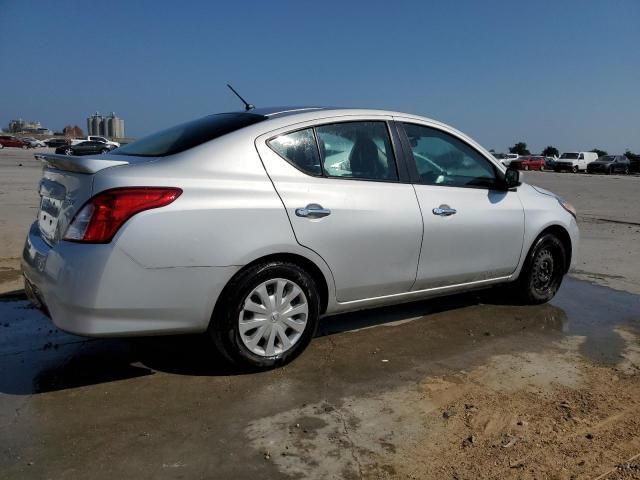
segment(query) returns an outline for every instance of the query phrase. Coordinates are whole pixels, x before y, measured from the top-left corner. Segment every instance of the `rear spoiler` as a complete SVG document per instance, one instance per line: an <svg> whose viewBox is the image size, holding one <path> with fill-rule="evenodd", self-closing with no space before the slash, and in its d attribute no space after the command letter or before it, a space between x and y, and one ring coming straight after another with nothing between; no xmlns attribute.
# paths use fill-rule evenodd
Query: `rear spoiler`
<svg viewBox="0 0 640 480"><path fill-rule="evenodd" d="M116 160L105 158L95 158L90 156L84 157L70 156L59 154L38 154L33 155L36 159L41 161L46 166L60 170L88 174L94 174L106 168L117 166L126 165L130 163L125 160Z"/></svg>

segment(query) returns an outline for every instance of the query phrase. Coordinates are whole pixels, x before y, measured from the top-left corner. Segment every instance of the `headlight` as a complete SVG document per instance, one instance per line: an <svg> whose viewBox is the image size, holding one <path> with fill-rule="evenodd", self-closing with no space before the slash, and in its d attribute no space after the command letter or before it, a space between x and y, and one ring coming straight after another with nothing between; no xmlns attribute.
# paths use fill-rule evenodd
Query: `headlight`
<svg viewBox="0 0 640 480"><path fill-rule="evenodd" d="M561 206L575 218L577 219L577 212L574 206L567 201L562 198L558 197L557 198L557 199Z"/></svg>

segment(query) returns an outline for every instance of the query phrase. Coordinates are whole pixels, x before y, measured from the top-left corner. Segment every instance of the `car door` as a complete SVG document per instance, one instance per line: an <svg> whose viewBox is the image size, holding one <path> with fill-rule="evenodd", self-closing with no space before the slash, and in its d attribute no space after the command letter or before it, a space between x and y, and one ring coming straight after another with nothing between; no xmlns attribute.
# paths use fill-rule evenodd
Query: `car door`
<svg viewBox="0 0 640 480"><path fill-rule="evenodd" d="M298 243L314 251L321 256L328 265L334 277L337 301L344 302L408 292L415 280L422 234L422 220L415 194L404 169L399 175L397 143L393 143L386 117L376 118L352 118L348 121L328 120L299 126L293 131L288 127L257 138L256 145L266 170L283 202Z"/></svg>
<svg viewBox="0 0 640 480"><path fill-rule="evenodd" d="M522 252L524 233L524 211L517 192L503 190L498 167L464 139L452 131L446 131L438 126L405 121L399 124L404 145L409 157L407 163L414 180L414 186L423 217L424 233L416 281L413 289L418 290L484 281L507 277L516 270Z"/></svg>

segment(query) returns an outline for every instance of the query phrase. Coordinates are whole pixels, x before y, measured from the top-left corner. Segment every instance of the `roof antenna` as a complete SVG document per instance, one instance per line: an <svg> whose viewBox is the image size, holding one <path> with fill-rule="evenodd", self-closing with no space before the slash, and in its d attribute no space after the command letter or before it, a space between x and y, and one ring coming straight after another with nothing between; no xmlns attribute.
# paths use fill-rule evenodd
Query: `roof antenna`
<svg viewBox="0 0 640 480"><path fill-rule="evenodd" d="M227 83L228 88L244 103L245 107L245 111L249 111L255 108L255 106L254 105L247 102L231 85Z"/></svg>

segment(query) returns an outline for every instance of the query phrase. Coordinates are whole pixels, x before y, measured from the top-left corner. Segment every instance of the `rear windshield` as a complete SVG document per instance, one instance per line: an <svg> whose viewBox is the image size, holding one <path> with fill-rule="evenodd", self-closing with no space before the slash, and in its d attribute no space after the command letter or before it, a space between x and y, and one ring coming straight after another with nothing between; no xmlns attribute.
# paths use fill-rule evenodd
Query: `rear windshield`
<svg viewBox="0 0 640 480"><path fill-rule="evenodd" d="M117 155L144 156L152 157L172 155L184 151L245 127L267 119L265 116L247 113L224 113L209 116L175 126L143 138L114 150L110 153Z"/></svg>
<svg viewBox="0 0 640 480"><path fill-rule="evenodd" d="M566 152L568 153L563 153L560 158L563 159L578 159L578 153L574 152Z"/></svg>

